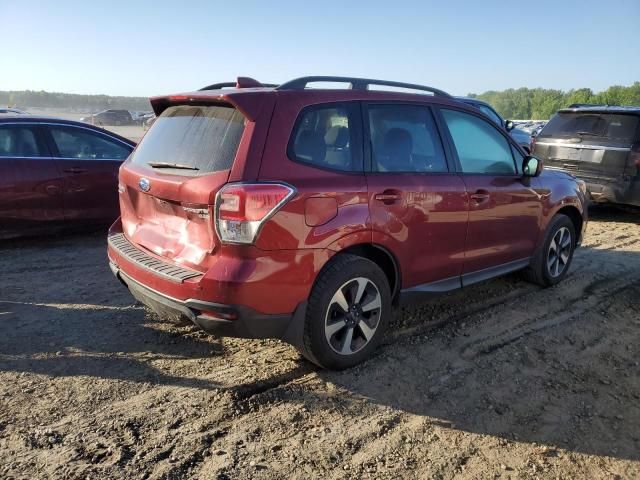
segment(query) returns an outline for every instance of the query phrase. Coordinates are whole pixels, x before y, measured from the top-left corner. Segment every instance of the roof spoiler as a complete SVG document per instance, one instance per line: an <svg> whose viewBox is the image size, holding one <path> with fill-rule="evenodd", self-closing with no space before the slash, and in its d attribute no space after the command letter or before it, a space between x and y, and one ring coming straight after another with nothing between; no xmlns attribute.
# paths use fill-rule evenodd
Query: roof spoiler
<svg viewBox="0 0 640 480"><path fill-rule="evenodd" d="M216 94L206 91L180 94L154 97L150 98L150 103L157 117L170 106L179 105L230 105L237 109L250 121L255 121L261 112L264 103L267 97L276 95L272 90L241 92L235 89L227 92L223 90Z"/></svg>

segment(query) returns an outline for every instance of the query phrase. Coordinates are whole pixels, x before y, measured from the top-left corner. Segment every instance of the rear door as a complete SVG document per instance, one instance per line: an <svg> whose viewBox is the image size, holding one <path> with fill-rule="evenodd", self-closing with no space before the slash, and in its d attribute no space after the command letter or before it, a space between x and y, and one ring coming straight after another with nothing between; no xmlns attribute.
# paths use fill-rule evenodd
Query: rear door
<svg viewBox="0 0 640 480"><path fill-rule="evenodd" d="M542 205L540 196L536 191L538 179L524 178L514 156L521 164L522 156L505 133L489 121L479 115L451 108L441 108L440 112L448 131L448 138L452 145L460 173L469 195L469 225L467 232L463 273L463 285L479 281L505 271L526 265L533 254L538 236Z"/></svg>
<svg viewBox="0 0 640 480"><path fill-rule="evenodd" d="M66 221L83 221L101 223L113 222L118 216L118 170L123 161L128 157L132 150L131 146L116 138L90 129L77 126L60 124L48 124L43 126L45 130L54 155L56 164L62 175L63 187L64 215Z"/></svg>
<svg viewBox="0 0 640 480"><path fill-rule="evenodd" d="M63 221L63 192L61 176L42 136L41 128L38 124L27 122L14 124L0 123L0 236L22 234L38 229L46 228L51 223Z"/></svg>
<svg viewBox="0 0 640 480"><path fill-rule="evenodd" d="M446 290L459 287L463 261L468 215L468 205L464 183L448 162L430 106L415 104L389 104L369 103L364 106L366 137L367 178L373 242L386 247L398 257L402 274L402 288L423 291Z"/></svg>

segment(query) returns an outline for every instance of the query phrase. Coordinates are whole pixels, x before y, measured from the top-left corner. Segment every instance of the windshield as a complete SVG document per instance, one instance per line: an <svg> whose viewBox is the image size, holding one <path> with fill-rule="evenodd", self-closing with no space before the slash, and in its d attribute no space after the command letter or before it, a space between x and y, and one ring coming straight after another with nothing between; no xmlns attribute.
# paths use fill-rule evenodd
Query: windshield
<svg viewBox="0 0 640 480"><path fill-rule="evenodd" d="M633 115L614 114L586 113L559 113L552 118L544 128L539 136L552 137L601 137L632 142L634 138L638 125L638 117Z"/></svg>
<svg viewBox="0 0 640 480"><path fill-rule="evenodd" d="M182 175L199 175L226 170L232 166L244 129L244 117L237 109L225 106L201 106L181 105L167 108L156 120L135 151L131 158L132 163L149 165L154 168L161 168L168 173L178 173Z"/></svg>

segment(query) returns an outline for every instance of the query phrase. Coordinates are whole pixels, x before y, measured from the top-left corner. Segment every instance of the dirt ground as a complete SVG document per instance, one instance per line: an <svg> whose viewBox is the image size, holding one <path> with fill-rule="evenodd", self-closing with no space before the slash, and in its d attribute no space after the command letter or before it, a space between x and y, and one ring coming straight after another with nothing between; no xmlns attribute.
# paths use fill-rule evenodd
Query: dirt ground
<svg viewBox="0 0 640 480"><path fill-rule="evenodd" d="M301 359L293 348L279 342L213 338L187 326L180 328L153 320L113 277L107 265L104 233L0 244L0 478L272 479L287 478L367 479L604 478L640 479L640 216L601 208L593 211L584 247L577 252L570 274L560 286L543 290L513 275L438 298L418 307L397 312L389 339L373 359L354 369L340 373L321 371Z"/></svg>

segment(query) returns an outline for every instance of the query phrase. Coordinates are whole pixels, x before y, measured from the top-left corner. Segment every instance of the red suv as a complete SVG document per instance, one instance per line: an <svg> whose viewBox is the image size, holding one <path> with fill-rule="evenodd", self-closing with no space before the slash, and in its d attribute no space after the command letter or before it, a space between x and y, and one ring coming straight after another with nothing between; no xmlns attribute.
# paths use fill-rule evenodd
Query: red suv
<svg viewBox="0 0 640 480"><path fill-rule="evenodd" d="M277 86L265 86L250 78L239 78L236 84L216 84L197 92L151 98L157 120L120 170L119 184L121 217L111 228L108 240L111 269L136 298L166 318L191 321L209 333L253 338L276 337L296 345L309 360L325 368L346 368L366 359L379 343L390 320L392 307L522 269L535 282L548 287L564 279L586 226L585 185L565 172L543 172L541 161L524 153L507 132L479 111L460 102L441 90L412 84L342 77L305 77ZM346 88L326 89L327 82L342 82ZM322 82L325 88L306 88L313 82Z"/></svg>

